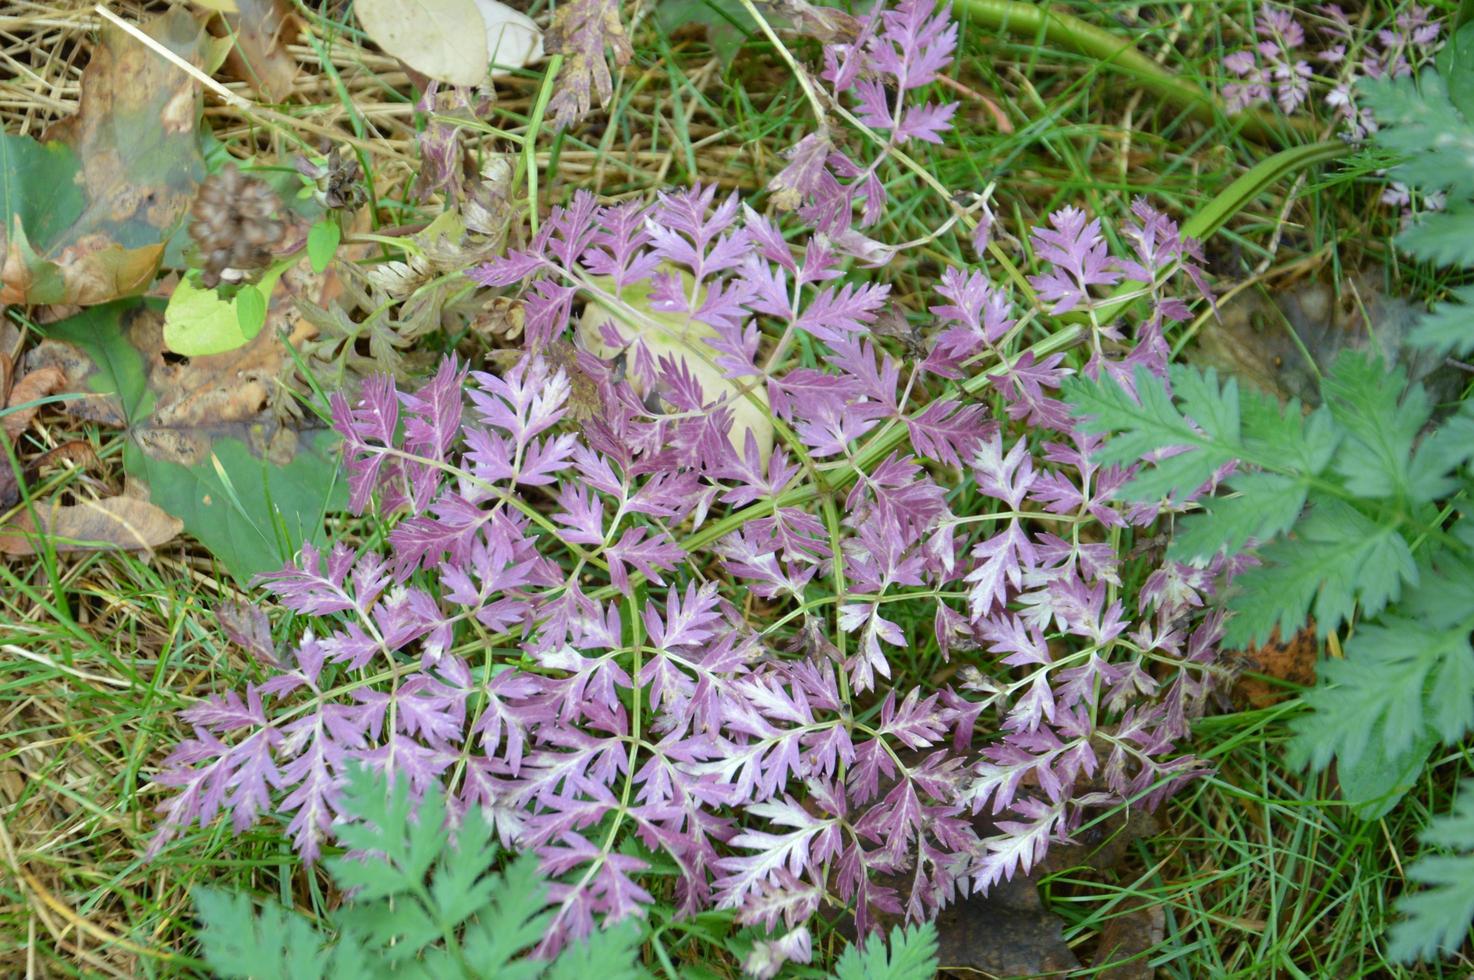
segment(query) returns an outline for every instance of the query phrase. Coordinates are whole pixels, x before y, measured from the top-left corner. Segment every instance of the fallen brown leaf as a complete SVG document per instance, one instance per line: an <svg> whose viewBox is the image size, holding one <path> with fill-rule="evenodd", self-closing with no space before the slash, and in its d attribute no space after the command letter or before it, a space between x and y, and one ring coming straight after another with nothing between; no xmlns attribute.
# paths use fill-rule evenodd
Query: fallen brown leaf
<svg viewBox="0 0 1474 980"><path fill-rule="evenodd" d="M10 411L0 419L0 427L12 442L26 429L41 407L33 403L64 390L67 380L65 374L57 367L45 367L25 374L11 386L5 404ZM11 379L0 377L0 393Z"/></svg>
<svg viewBox="0 0 1474 980"><path fill-rule="evenodd" d="M283 0L236 0L236 12L222 14L223 21L236 43L223 66L231 75L249 84L268 102L284 102L291 94L301 67L285 46L294 38L299 26L291 6Z"/></svg>
<svg viewBox="0 0 1474 980"><path fill-rule="evenodd" d="M148 502L128 497L112 497L67 505L57 502L37 503L33 511L20 511L0 532L0 553L13 556L31 556L39 550L37 536L42 535L50 539L51 546L59 552L115 549L150 550L173 539L182 530L182 523Z"/></svg>
<svg viewBox="0 0 1474 980"><path fill-rule="evenodd" d="M1165 934L1165 915L1161 906L1136 898L1130 898L1125 906L1114 911L1106 922L1098 939L1094 963L1096 980L1152 980L1156 972L1145 954L1163 941Z"/></svg>
<svg viewBox="0 0 1474 980"><path fill-rule="evenodd" d="M1315 684L1319 645L1313 620L1287 641L1282 639L1279 630L1275 629L1266 643L1241 655L1240 662L1246 670L1304 687ZM1236 701L1255 709L1268 707L1295 695L1294 689L1258 677L1239 676L1231 693Z"/></svg>

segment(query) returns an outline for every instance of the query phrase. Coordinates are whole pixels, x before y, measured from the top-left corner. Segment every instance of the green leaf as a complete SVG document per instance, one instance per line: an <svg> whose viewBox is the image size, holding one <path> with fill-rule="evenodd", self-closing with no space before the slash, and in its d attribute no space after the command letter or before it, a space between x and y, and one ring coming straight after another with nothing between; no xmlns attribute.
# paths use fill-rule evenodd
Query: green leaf
<svg viewBox="0 0 1474 980"><path fill-rule="evenodd" d="M1451 103L1445 81L1431 70L1425 70L1415 82L1411 77L1378 80L1364 79L1358 83L1358 93L1363 103L1372 110L1380 125L1373 137L1377 144L1409 158L1390 171L1395 178L1423 191L1446 189L1457 199L1474 195L1474 167L1470 163L1474 149L1474 127Z"/></svg>
<svg viewBox="0 0 1474 980"><path fill-rule="evenodd" d="M551 917L546 912L546 887L537 870L538 862L534 855L522 855L492 882L494 888L487 894L493 910L470 925L462 942L469 961L485 965L488 975L518 980L539 975L531 963L513 963L520 952L540 941ZM563 953L582 960L584 952L574 953L571 947Z"/></svg>
<svg viewBox="0 0 1474 980"><path fill-rule="evenodd" d="M314 224L309 230L306 243L306 251L313 270L320 274L324 272L335 255L341 236L341 229L335 218L330 216Z"/></svg>
<svg viewBox="0 0 1474 980"><path fill-rule="evenodd" d="M1415 326L1411 339L1412 343L1440 354L1466 355L1474 350L1474 286L1463 286L1452 291L1451 300L1435 304L1431 312L1424 316Z"/></svg>
<svg viewBox="0 0 1474 980"><path fill-rule="evenodd" d="M416 892L444 846L445 805L442 793L427 792L416 810L410 798L407 778L398 779L386 795L382 778L366 767L357 767L349 776L344 791L343 806L357 818L338 829L338 838L346 848L383 854L384 861L365 862L343 858L329 859L325 864L336 880L345 887L358 890L357 895L360 901Z"/></svg>
<svg viewBox="0 0 1474 980"><path fill-rule="evenodd" d="M156 316L157 304L121 303L97 307L44 329L49 338L76 346L94 366L83 384L93 395L76 403L89 418L101 418L126 430L122 462L127 472L149 487L150 501L183 521L186 530L200 540L232 575L244 582L259 573L277 569L305 543L326 544L325 515L346 507L346 489L340 476L337 454L338 436L327 428L278 433L265 454L257 449L264 424L259 418L213 424L206 420L185 424L155 416L161 393L150 384L150 370L141 351L129 341L136 331L158 328L138 319Z"/></svg>
<svg viewBox="0 0 1474 980"><path fill-rule="evenodd" d="M1406 373L1400 368L1387 369L1379 359L1360 351L1346 351L1337 360L1330 375L1323 382L1323 395L1333 416L1346 434L1335 457L1335 470L1344 478L1347 491L1363 498L1409 498L1409 466L1414 440L1432 412L1425 389L1420 385L1406 386Z"/></svg>
<svg viewBox="0 0 1474 980"><path fill-rule="evenodd" d="M1307 482L1279 474L1250 473L1232 477L1227 483L1234 495L1216 497L1203 501L1205 512L1186 516L1179 524L1169 547L1169 555L1177 559L1213 556L1220 551L1230 555L1240 552L1250 539L1267 540L1289 531L1303 511L1307 494Z"/></svg>
<svg viewBox="0 0 1474 980"><path fill-rule="evenodd" d="M234 300L237 323L244 338L248 341L256 336L265 324L267 312L267 299L261 288L253 284L246 284L239 289Z"/></svg>
<svg viewBox="0 0 1474 980"><path fill-rule="evenodd" d="M1179 411L1160 380L1139 366L1135 377L1136 399L1109 376L1094 380L1084 377L1069 379L1064 386L1065 399L1080 417L1084 431L1113 433L1096 454L1101 463L1134 464L1164 448L1190 447L1195 450L1151 461L1120 492L1125 500L1156 500L1172 494L1194 491L1232 459L1239 434L1237 385L1232 379L1220 393L1214 371L1201 372L1191 367L1173 368L1173 380L1184 396L1184 409ZM1189 415L1207 430L1206 434L1193 427Z"/></svg>
<svg viewBox="0 0 1474 980"><path fill-rule="evenodd" d="M284 272L296 259L292 258L276 263L264 273L259 283L241 285L232 298L223 298L218 291L197 285L193 276L183 277L172 292L164 313L164 340L170 351L190 358L229 352L245 346L258 334L265 321L270 296Z"/></svg>
<svg viewBox="0 0 1474 980"><path fill-rule="evenodd" d="M1474 29L1470 29L1466 8L1474 9L1474 0L1468 0L1460 6L1459 15L1450 26L1455 31L1439 52L1436 61L1440 76L1446 81L1451 102L1466 119L1474 119Z"/></svg>
<svg viewBox="0 0 1474 980"><path fill-rule="evenodd" d="M1403 251L1420 260L1443 266L1468 267L1474 264L1474 208L1460 201L1450 205L1446 210L1422 215L1397 236L1395 243Z"/></svg>
<svg viewBox="0 0 1474 980"><path fill-rule="evenodd" d="M270 901L257 905L249 895L201 886L191 892L202 924L200 939L204 957L214 973L221 977L263 980L316 980L327 977L330 953L325 938L309 920Z"/></svg>
<svg viewBox="0 0 1474 980"><path fill-rule="evenodd" d="M1469 938L1470 924L1474 916L1474 782L1466 780L1461 786L1451 814L1437 818L1421 836L1424 845L1453 849L1455 854L1422 856L1408 870L1408 879L1430 887L1404 895L1396 904L1404 918L1392 926L1388 954L1399 961L1408 962L1440 952L1454 952Z"/></svg>
<svg viewBox="0 0 1474 980"><path fill-rule="evenodd" d="M1442 499L1452 494L1459 484L1459 476L1474 456L1474 400L1465 399L1460 405L1456 415L1446 419L1418 445L1408 472L1409 492L1415 502L1428 502Z"/></svg>
<svg viewBox="0 0 1474 980"><path fill-rule="evenodd" d="M1380 622L1360 625L1345 646L1345 659L1328 659L1319 666L1317 685L1302 696L1312 713L1292 722L1295 737L1292 754L1319 769L1335 758L1339 765L1355 767L1375 736L1378 752L1389 758L1399 757L1432 735L1452 744L1474 725L1474 654L1469 641L1470 621L1449 629L1438 629L1421 620L1390 616Z"/></svg>
<svg viewBox="0 0 1474 980"><path fill-rule="evenodd" d="M1337 780L1342 796L1359 819L1367 821L1376 820L1390 812L1416 783L1422 772L1429 754L1437 740L1433 735L1426 735L1400 753L1390 753L1378 737L1373 737L1368 747L1354 764L1337 763Z"/></svg>
<svg viewBox="0 0 1474 980"><path fill-rule="evenodd" d="M891 932L889 951L881 935L869 935L862 950L853 945L846 948L836 965L835 980L929 980L936 975L938 942L935 926L928 922L904 928L896 925Z"/></svg>
<svg viewBox="0 0 1474 980"><path fill-rule="evenodd" d="M632 922L627 921L608 929L597 930L584 941L570 945L554 962L543 976L547 980L638 980L650 975L634 961L641 941L641 930Z"/></svg>
<svg viewBox="0 0 1474 980"><path fill-rule="evenodd" d="M414 976L437 980L442 977L472 976L511 980L584 980L639 980L648 976L637 960L643 932L633 921L598 930L583 941L569 945L551 962L527 955L545 937L552 915L536 855L522 854L501 873L494 870L498 854L492 828L479 808L468 809L452 837L446 830L446 800L439 786L430 786L417 806L412 804L404 777L391 790L384 776L366 767L349 768L338 833L345 846L369 853L365 859L333 858L324 862L339 888L349 892L349 900L332 915L332 936L317 929L302 916L269 902L258 907L247 895L197 889L205 957L214 972L226 977L285 978ZM905 980L913 973L884 974Z"/></svg>
<svg viewBox="0 0 1474 980"><path fill-rule="evenodd" d="M1277 539L1260 550L1262 565L1239 574L1227 605L1237 614L1226 624L1224 643L1231 648L1266 642L1276 626L1285 637L1299 630L1313 610L1321 637L1340 627L1358 603L1366 616L1374 616L1399 596L1403 582L1415 582L1419 574L1408 545L1394 527L1380 525L1339 499L1318 499L1297 527L1294 539Z"/></svg>

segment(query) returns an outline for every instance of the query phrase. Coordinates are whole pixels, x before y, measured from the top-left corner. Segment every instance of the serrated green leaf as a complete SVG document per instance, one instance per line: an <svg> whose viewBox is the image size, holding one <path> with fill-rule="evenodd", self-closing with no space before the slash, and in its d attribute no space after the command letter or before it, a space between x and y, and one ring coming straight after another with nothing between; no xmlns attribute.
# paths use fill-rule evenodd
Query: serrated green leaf
<svg viewBox="0 0 1474 980"><path fill-rule="evenodd" d="M540 941L550 917L543 912L546 906L546 887L537 870L537 859L531 855L522 855L498 877L497 886L491 894L491 911L468 929L463 944L469 961L485 966L493 976L507 975L512 980L538 975L526 972L526 966L509 967L517 954Z"/></svg>
<svg viewBox="0 0 1474 980"><path fill-rule="evenodd" d="M1412 500L1421 503L1444 499L1459 486L1459 476L1474 456L1474 400L1464 400L1456 414L1442 422L1435 431L1422 440L1413 456L1408 475L1409 492Z"/></svg>
<svg viewBox="0 0 1474 980"><path fill-rule="evenodd" d="M583 980L632 980L647 977L636 956L643 934L633 921L596 932L584 942L569 945L552 962L527 955L544 937L551 919L546 887L534 855L522 855L503 872L493 870L497 854L491 826L478 808L464 814L453 841L447 831L445 797L438 785L428 788L418 806L411 805L405 778L390 789L384 777L363 766L349 770L337 834L346 847L369 852L364 860L336 857L324 862L339 887L351 895L333 915L334 942L301 916L268 902L258 909L247 895L199 890L207 960L220 976L344 978L477 976L507 980Z"/></svg>
<svg viewBox="0 0 1474 980"><path fill-rule="evenodd" d="M599 980L640 980L650 975L634 961L641 939L641 932L633 922L624 922L608 929L597 930L586 939L567 948L544 974L545 980L585 980L590 977Z"/></svg>
<svg viewBox="0 0 1474 980"><path fill-rule="evenodd" d="M1420 216L1395 238L1395 242L1399 249L1420 260L1442 266L1465 267L1474 265L1474 225L1474 209L1463 203L1451 205L1444 211L1429 213Z"/></svg>
<svg viewBox="0 0 1474 980"><path fill-rule="evenodd" d="M1230 555L1240 552L1250 539L1266 540L1288 531L1300 516L1306 502L1308 482L1279 474L1250 473L1230 478L1228 484L1234 495L1217 497L1204 501L1205 512L1191 515L1180 522L1169 546L1169 556L1180 560L1214 555L1221 551Z"/></svg>
<svg viewBox="0 0 1474 980"><path fill-rule="evenodd" d="M1380 125L1372 137L1379 145L1410 157L1391 171L1394 177L1421 190L1448 189L1456 198L1466 198L1474 193L1474 168L1469 161L1474 158L1474 127L1458 111L1450 100L1445 82L1435 71L1425 70L1415 82L1411 77L1392 79L1364 79L1357 85L1362 104L1372 110Z"/></svg>
<svg viewBox="0 0 1474 980"><path fill-rule="evenodd" d="M1317 685L1302 696L1313 714L1294 720L1296 757L1319 769L1335 758L1341 766L1357 766L1375 733L1379 752L1389 759L1400 756L1433 734L1452 743L1474 724L1474 653L1469 644L1470 622L1448 629L1437 629L1422 621L1392 616L1379 623L1362 624L1345 646L1346 658L1325 660L1318 670Z"/></svg>
<svg viewBox="0 0 1474 980"><path fill-rule="evenodd" d="M1411 880L1430 887L1404 895L1396 904L1404 918L1392 926L1388 954L1399 961L1407 962L1443 951L1455 951L1468 939L1471 921L1474 917L1474 782L1464 780L1451 813L1436 819L1420 837L1426 846L1453 848L1457 853L1449 855L1425 855L1409 867L1408 876Z"/></svg>
<svg viewBox="0 0 1474 980"><path fill-rule="evenodd" d="M294 912L289 913L275 902L256 904L249 895L200 886L192 892L202 927L200 939L204 957L218 976L259 980L318 980L328 976L329 953L323 935L304 917Z"/></svg>
<svg viewBox="0 0 1474 980"><path fill-rule="evenodd" d="M1312 477L1321 474L1331 462L1344 434L1329 411L1323 407L1305 415L1297 401L1282 407L1276 398L1257 390L1245 390L1240 397L1245 448L1251 458L1276 464L1282 471Z"/></svg>
<svg viewBox="0 0 1474 980"><path fill-rule="evenodd" d="M1342 796L1359 819L1367 821L1378 819L1391 811L1417 782L1437 738L1427 734L1401 753L1389 754L1375 732L1366 749L1354 765L1337 763L1336 775Z"/></svg>
<svg viewBox="0 0 1474 980"><path fill-rule="evenodd" d="M1224 643L1231 648L1266 642L1276 627L1284 637L1300 630L1313 610L1321 637L1340 627L1358 604L1366 615L1374 616L1399 596L1403 582L1415 582L1419 574L1408 545L1394 527L1380 525L1339 499L1319 499L1298 526L1294 539L1278 539L1261 549L1262 565L1239 574L1227 605L1237 614L1226 625Z"/></svg>
<svg viewBox="0 0 1474 980"><path fill-rule="evenodd" d="M486 869L498 852L493 830L481 809L474 807L467 811L456 830L454 846L437 862L430 886L430 894L435 903L441 921L458 926L487 905L496 889L505 886L498 878L487 874Z"/></svg>
<svg viewBox="0 0 1474 980"><path fill-rule="evenodd" d="M1161 380L1139 367L1135 376L1136 400L1109 375L1097 380L1081 377L1068 380L1063 391L1086 432L1112 432L1096 455L1101 462L1125 464L1138 462L1166 448L1191 447L1192 451L1152 460L1118 493L1127 500L1156 500L1175 493L1187 493L1197 489L1233 458L1238 434L1237 389L1233 382L1220 394L1214 372L1185 367L1173 369L1174 383L1183 386L1192 407L1207 420L1201 424L1208 434L1198 430L1174 404Z"/></svg>
<svg viewBox="0 0 1474 980"><path fill-rule="evenodd" d="M1400 612L1437 629L1451 629L1468 619L1474 610L1474 556L1468 551L1458 552L1451 548L1437 550L1432 556L1429 570L1420 573L1420 585L1401 603ZM1473 530L1465 520L1459 520L1451 531L1461 541ZM1464 541L1467 546L1474 547L1474 543Z"/></svg>
<svg viewBox="0 0 1474 980"><path fill-rule="evenodd" d="M344 806L359 818L338 828L338 837L346 848L385 855L386 861L364 862L343 858L329 859L327 866L334 877L357 892L362 900L412 892L421 884L444 846L445 805L442 793L426 792L417 809L411 801L406 777L396 780L386 796L379 778L364 766L351 771L344 789Z"/></svg>
<svg viewBox="0 0 1474 980"><path fill-rule="evenodd" d="M890 935L889 950L881 935L869 935L862 950L853 945L847 947L836 964L835 980L931 980L937 972L937 936L935 926L928 922L904 928L895 925Z"/></svg>
<svg viewBox="0 0 1474 980"><path fill-rule="evenodd" d="M1435 304L1431 312L1424 316L1416 325L1410 339L1414 345L1442 354L1466 355L1474 350L1474 286L1463 286L1452 291L1451 300Z"/></svg>
<svg viewBox="0 0 1474 980"><path fill-rule="evenodd" d="M1409 497L1409 465L1414 440L1432 412L1426 392L1421 385L1406 386L1406 373L1400 368L1387 369L1379 359L1360 351L1346 351L1338 359L1322 386L1327 406L1345 434L1334 462L1335 470L1344 478L1347 491L1364 498Z"/></svg>

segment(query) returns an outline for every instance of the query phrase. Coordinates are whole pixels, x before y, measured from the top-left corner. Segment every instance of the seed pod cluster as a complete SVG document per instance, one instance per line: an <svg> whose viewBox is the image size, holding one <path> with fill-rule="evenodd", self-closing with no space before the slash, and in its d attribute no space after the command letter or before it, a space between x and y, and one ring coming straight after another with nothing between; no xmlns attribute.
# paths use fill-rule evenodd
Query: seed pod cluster
<svg viewBox="0 0 1474 980"><path fill-rule="evenodd" d="M245 175L233 164L227 164L222 170L203 181L191 209L190 233L199 251L203 269L203 284L212 288L222 282L242 282L271 263L273 247L279 244L285 232L285 224L276 216L282 204L275 191L261 179Z"/></svg>

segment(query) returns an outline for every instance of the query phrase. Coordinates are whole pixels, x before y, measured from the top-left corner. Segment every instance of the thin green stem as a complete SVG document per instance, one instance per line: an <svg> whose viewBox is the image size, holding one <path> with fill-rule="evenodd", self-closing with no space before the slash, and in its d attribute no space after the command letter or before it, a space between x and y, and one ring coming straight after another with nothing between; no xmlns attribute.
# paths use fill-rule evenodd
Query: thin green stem
<svg viewBox="0 0 1474 980"><path fill-rule="evenodd" d="M1099 62L1103 67L1126 76L1142 88L1187 112L1193 119L1210 124L1227 119L1246 136L1260 143L1281 144L1291 142L1290 137L1314 137L1315 120L1307 118L1286 118L1255 108L1233 113L1205 89L1169 71L1134 47L1131 41L1050 6L1017 0L957 0L956 8L978 27L1007 33L1025 41L1041 41L1047 46L1074 51Z"/></svg>

